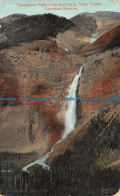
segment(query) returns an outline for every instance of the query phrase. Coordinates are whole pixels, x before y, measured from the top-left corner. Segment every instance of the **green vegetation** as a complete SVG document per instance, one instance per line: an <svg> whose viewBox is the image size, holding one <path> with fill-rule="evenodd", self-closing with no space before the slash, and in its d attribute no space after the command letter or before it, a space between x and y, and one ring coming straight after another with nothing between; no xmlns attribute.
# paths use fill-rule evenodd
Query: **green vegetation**
<svg viewBox="0 0 120 196"><path fill-rule="evenodd" d="M39 196L60 196L65 195L96 196L105 196L104 191L105 193L111 195L116 193L118 189L120 181L120 171L118 167L110 168L109 167L112 163L112 161L116 161L118 158L118 152L120 145L119 143L120 139L119 129L120 125L120 119L118 114L115 118L112 115L107 122L104 118L109 111L109 109L102 112L96 117L91 120L89 126L86 126L85 134L82 139L78 134L76 138L68 148L64 154L56 158L51 164L51 171L46 171L37 165L30 169L31 173L26 173L19 170L12 170L12 164L9 168L10 155L5 154L4 161L4 165L6 160L7 166L6 164L7 169L11 169L12 173L0 173L0 181L2 181L1 185L4 195L8 190L7 196L16 196L16 193L21 196L25 195L26 196L30 195ZM2 154L0 163L3 163ZM24 159L28 158L23 155L22 156L23 160ZM19 161L16 154L15 160ZM104 158L104 168L102 162ZM105 159L109 157L108 161Z"/></svg>
<svg viewBox="0 0 120 196"><path fill-rule="evenodd" d="M108 168L109 167L115 162L120 159L120 153L119 149L111 149L103 147L105 148L101 149L100 154L96 159L95 162L97 167L101 168L102 169Z"/></svg>
<svg viewBox="0 0 120 196"><path fill-rule="evenodd" d="M23 42L30 42L36 40L43 40L48 39L49 36L54 37L60 32L63 32L67 30L73 26L73 23L69 20L65 19L67 18L57 16L52 14L42 14L44 15L39 15L29 16L23 17L10 23L11 24L6 24L2 25L2 30L1 28L0 33L4 33L6 35L7 39L0 44L0 48L7 48L12 47L18 45Z"/></svg>

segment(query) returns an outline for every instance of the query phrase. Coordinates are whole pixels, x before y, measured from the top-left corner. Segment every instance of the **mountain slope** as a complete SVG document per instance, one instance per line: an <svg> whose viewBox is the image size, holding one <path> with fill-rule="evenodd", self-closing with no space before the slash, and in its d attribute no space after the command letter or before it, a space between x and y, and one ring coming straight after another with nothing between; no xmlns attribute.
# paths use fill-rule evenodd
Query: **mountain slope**
<svg viewBox="0 0 120 196"><path fill-rule="evenodd" d="M19 18L19 20L12 20L12 24L10 23L3 23L0 30L1 38L0 47L1 49L6 48L12 47L18 45L22 42L30 42L36 40L40 40L47 39L49 35L50 36L55 37L58 33L59 32L63 32L67 30L73 26L73 23L65 18L63 17L59 17L52 14L43 14L45 15L40 15L28 16Z"/></svg>
<svg viewBox="0 0 120 196"><path fill-rule="evenodd" d="M71 28L63 33L58 33L57 37L55 39L61 48L62 47L64 49L68 48L69 52L78 53L79 53L82 48L84 49L84 48L87 44L87 48L88 47L91 37L93 33L98 32L98 35L96 35L96 38L100 37L104 33L109 31L119 24L120 17L120 13L114 12L98 12L94 13L84 13L77 15L74 17L70 19L74 24L74 27Z"/></svg>
<svg viewBox="0 0 120 196"><path fill-rule="evenodd" d="M110 39L112 40L108 40L110 41L102 48L102 52L103 51L115 48L116 47L120 47L120 28L119 31Z"/></svg>
<svg viewBox="0 0 120 196"><path fill-rule="evenodd" d="M70 19L75 25L77 33L78 32L82 37L82 35L86 36L90 35L94 32L95 32L97 27L96 22L96 20L92 17L88 16L85 14L83 15L78 15Z"/></svg>
<svg viewBox="0 0 120 196"><path fill-rule="evenodd" d="M6 17L0 19L0 25L7 25L11 24L15 21L17 21L21 19L22 18L27 17L27 15L21 14L12 14L14 15L10 15Z"/></svg>
<svg viewBox="0 0 120 196"><path fill-rule="evenodd" d="M116 34L120 32L120 25L117 26L113 29L107 32L102 35L94 42L93 47L96 46L94 47L99 47L104 46L109 43L111 39L112 39L116 36L118 35Z"/></svg>
<svg viewBox="0 0 120 196"><path fill-rule="evenodd" d="M119 12L115 12L103 11L97 11L99 12L91 13L84 13L80 15L84 15L85 14L86 16L93 17L96 21L97 26L100 32L102 32L108 30L110 29L108 28L113 28L119 24L120 14Z"/></svg>
<svg viewBox="0 0 120 196"><path fill-rule="evenodd" d="M116 46L119 46L119 33L120 29L120 25L117 25L117 26L110 30L104 33L97 38L96 41L95 41L92 43L84 47L80 50L80 54L83 55L88 55L88 56L93 53L93 54L96 53L96 50L101 51L102 48L105 48L106 45L109 45L109 41L110 43L113 38L114 41L114 37L118 36L116 37L118 37L116 41L117 42L118 42L117 44L116 42ZM109 47L108 48L109 50Z"/></svg>

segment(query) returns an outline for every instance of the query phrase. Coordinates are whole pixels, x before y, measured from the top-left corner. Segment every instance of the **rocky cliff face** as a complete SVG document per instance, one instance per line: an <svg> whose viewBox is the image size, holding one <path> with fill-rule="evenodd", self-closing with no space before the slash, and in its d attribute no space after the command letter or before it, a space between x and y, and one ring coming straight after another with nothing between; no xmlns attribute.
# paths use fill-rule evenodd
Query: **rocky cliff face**
<svg viewBox="0 0 120 196"><path fill-rule="evenodd" d="M21 97L56 97L60 98L67 90L68 85L71 81L75 73L75 68L79 69L78 63L80 58L75 55L72 56L58 46L53 40L49 41L33 41L35 40L39 40L49 36L54 36L59 32L63 32L73 26L73 23L62 17L61 18L51 14L40 16L42 15L29 17L25 15L17 15L9 16L0 20L1 25L0 34L1 38L0 43L0 48L10 48L8 47L19 45L19 43L27 41L31 43L25 43L20 46L0 51L0 77L1 75L0 84L1 82L0 93L1 97L9 98L14 97L17 101L0 101L1 108L0 109L2 118L1 119L1 128L0 132L1 138L1 143L0 147L1 151L22 152L29 152L38 150L42 153L49 149L54 142L60 137L64 129L63 118L59 111L61 102L50 102L42 101L44 102L26 101L21 101ZM67 75L68 81L65 81ZM53 21L52 26L50 25Z"/></svg>
<svg viewBox="0 0 120 196"><path fill-rule="evenodd" d="M95 54L90 57L87 58L87 62L84 67L84 70L82 78L81 76L80 86L78 94L81 97L98 97L102 100L100 101L87 101L86 105L86 101L82 101L81 104L82 110L85 115L89 115L89 111L92 112L97 109L102 107L102 109L105 105L109 105L117 103L119 104L119 101L114 103L114 101L105 101L105 97L119 97L119 92L120 94L119 87L119 76L120 66L119 68L120 62L120 57L119 52L120 54L120 49L112 49L114 50L109 50L103 53Z"/></svg>
<svg viewBox="0 0 120 196"><path fill-rule="evenodd" d="M0 65L1 69L1 87L0 91L1 97L15 97L18 101L1 101L1 111L3 120L1 121L1 142L0 147L2 151L7 150L21 152L28 152L42 148L44 149L44 144L46 147L46 142L48 142L47 148L53 144L61 135L64 129L64 119L65 103L62 107L63 111L60 110L61 106L61 100L63 95L68 91L68 87L77 71L75 70L79 70L80 61L80 57L68 53L61 49L56 43L52 43L47 41L37 41L30 43L10 49L0 51L1 61ZM57 97L60 101L54 101L50 102L44 101L21 101L21 97ZM10 121L11 123L14 115L15 118L14 123L10 127ZM16 138L13 143L11 141L15 134ZM5 137L7 145L2 141L5 141ZM20 115L16 116L17 111ZM9 135L12 138L9 141Z"/></svg>

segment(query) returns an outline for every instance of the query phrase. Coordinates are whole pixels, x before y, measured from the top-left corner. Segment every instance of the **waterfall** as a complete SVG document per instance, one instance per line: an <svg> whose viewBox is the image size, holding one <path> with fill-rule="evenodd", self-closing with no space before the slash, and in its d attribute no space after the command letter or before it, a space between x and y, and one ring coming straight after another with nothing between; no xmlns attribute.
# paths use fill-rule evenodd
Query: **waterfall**
<svg viewBox="0 0 120 196"><path fill-rule="evenodd" d="M64 139L70 132L74 130L76 122L76 100L70 100L72 101L68 101L68 102L65 118L65 131L62 137ZM82 66L79 71L79 72L74 78L72 83L70 87L68 98L76 98L76 90L77 92L78 81L82 72L83 66Z"/></svg>
<svg viewBox="0 0 120 196"><path fill-rule="evenodd" d="M29 172L28 169L29 168L34 165L37 164L41 165L44 169L49 170L50 170L50 167L49 166L45 164L45 162L48 158L49 156L53 151L55 146L67 137L69 133L73 131L75 127L76 121L76 100L71 100L73 101L68 101L67 110L66 109L65 120L65 130L60 140L57 141L53 146L49 152L39 159L29 164L22 169L24 171ZM82 66L79 71L79 73L75 76L71 85L70 88L68 96L68 98L73 97L71 98L76 98L76 94L78 83L80 77L82 72L83 66Z"/></svg>
<svg viewBox="0 0 120 196"><path fill-rule="evenodd" d="M90 40L90 43L94 43L96 40L95 36L99 34L99 32L95 32L97 33L92 34L92 36Z"/></svg>

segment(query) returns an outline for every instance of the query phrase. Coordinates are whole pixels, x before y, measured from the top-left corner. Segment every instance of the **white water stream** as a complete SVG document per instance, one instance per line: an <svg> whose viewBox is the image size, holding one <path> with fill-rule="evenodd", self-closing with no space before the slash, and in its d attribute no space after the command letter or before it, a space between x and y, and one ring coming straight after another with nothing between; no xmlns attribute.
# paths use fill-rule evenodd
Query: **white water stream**
<svg viewBox="0 0 120 196"><path fill-rule="evenodd" d="M62 139L66 138L69 133L74 130L76 122L76 100L71 100L73 101L68 101L67 110L66 109L65 124L65 130L63 134ZM74 78L72 83L70 87L68 98L76 98L76 94L78 83L80 77L82 72L83 66L82 66L79 71L79 72Z"/></svg>
<svg viewBox="0 0 120 196"><path fill-rule="evenodd" d="M49 152L39 159L29 164L23 168L23 171L29 172L28 169L29 168L34 165L37 164L41 165L44 169L49 170L50 170L50 167L49 166L45 164L45 162L48 158L49 156L53 151L55 146L67 137L69 133L73 131L75 127L76 121L76 100L71 100L73 101L68 101L67 106L67 108L65 118L65 130L60 140L57 141L53 146ZM70 88L68 96L68 98L73 97L71 98L76 98L76 94L78 83L80 77L82 72L83 66L82 66L79 71L79 73L75 76L71 85Z"/></svg>
<svg viewBox="0 0 120 196"><path fill-rule="evenodd" d="M90 40L90 43L94 43L96 40L95 36L96 37L97 34L98 36L99 32L95 32L97 33L92 34L92 36Z"/></svg>

